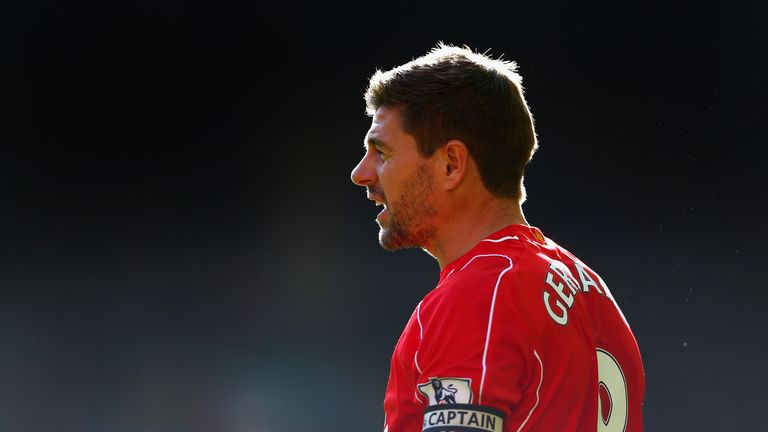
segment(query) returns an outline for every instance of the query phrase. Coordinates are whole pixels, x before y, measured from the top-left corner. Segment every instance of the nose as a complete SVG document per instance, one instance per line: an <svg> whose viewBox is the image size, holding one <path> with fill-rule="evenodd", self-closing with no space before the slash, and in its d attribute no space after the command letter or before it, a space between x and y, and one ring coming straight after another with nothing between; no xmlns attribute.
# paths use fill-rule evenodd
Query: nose
<svg viewBox="0 0 768 432"><path fill-rule="evenodd" d="M368 155L366 154L352 171L351 174L351 181L355 184L359 186L367 186L375 182L376 178L376 171L367 160L368 160Z"/></svg>

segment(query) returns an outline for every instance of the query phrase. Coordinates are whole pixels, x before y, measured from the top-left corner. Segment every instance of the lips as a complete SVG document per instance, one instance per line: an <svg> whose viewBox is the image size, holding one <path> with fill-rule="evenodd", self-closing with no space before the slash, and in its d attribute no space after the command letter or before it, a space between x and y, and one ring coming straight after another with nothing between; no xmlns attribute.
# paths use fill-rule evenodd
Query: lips
<svg viewBox="0 0 768 432"><path fill-rule="evenodd" d="M389 215L388 209L387 209L385 205L384 207L377 215L375 219L379 225L381 225L385 222Z"/></svg>
<svg viewBox="0 0 768 432"><path fill-rule="evenodd" d="M374 191L370 189L367 192L367 198L373 201L377 207L382 205L383 209L377 214L376 221L380 223L385 219L388 214L388 211L386 201L383 197L381 193L375 193L380 191Z"/></svg>
<svg viewBox="0 0 768 432"><path fill-rule="evenodd" d="M375 204L378 208L379 206L383 207L376 217L376 221L380 224L385 220L388 215L388 210L386 202L383 198L381 198L369 195L368 198L375 202Z"/></svg>
<svg viewBox="0 0 768 432"><path fill-rule="evenodd" d="M367 192L367 198L375 202L376 206L384 205L386 208L386 202L384 198L383 199L383 194L378 191L369 189Z"/></svg>

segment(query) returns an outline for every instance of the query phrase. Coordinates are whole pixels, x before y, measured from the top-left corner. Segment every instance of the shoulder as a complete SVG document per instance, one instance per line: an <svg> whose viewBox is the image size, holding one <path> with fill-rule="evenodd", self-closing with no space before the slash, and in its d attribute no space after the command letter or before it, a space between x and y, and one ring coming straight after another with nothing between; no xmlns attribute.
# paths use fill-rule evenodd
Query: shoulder
<svg viewBox="0 0 768 432"><path fill-rule="evenodd" d="M449 274L445 276L437 286L425 296L421 306L422 313L428 316L435 314L442 315L448 313L463 316L478 316L488 309L499 281L504 279L514 266L514 258L504 254L478 254L472 256L465 262L458 266Z"/></svg>
<svg viewBox="0 0 768 432"><path fill-rule="evenodd" d="M489 283L494 283L515 268L519 258L516 254L505 253L500 251L480 251L470 256L441 282L436 291L442 291L443 295L446 295L469 290L477 291Z"/></svg>
<svg viewBox="0 0 768 432"><path fill-rule="evenodd" d="M428 310L441 309L457 310L466 313L475 309L486 310L490 306L500 289L509 286L511 281L516 278L515 273L522 270L522 263L525 259L519 251L501 250L481 250L469 255L450 273L425 297L423 306Z"/></svg>

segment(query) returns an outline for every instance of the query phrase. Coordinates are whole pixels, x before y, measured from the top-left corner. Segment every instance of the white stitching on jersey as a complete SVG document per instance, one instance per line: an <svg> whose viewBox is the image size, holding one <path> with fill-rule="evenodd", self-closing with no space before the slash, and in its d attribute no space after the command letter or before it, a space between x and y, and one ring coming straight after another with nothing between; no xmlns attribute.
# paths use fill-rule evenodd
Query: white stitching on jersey
<svg viewBox="0 0 768 432"><path fill-rule="evenodd" d="M480 241L482 242L486 242L499 243L508 240L519 240L519 237L515 235L516 236L509 236L503 237L499 239L486 239ZM445 277L445 278L450 277L456 270L454 267ZM471 261L471 260L465 264L459 271L463 270ZM480 256L486 256L484 255L477 255Z"/></svg>
<svg viewBox="0 0 768 432"><path fill-rule="evenodd" d="M424 396L418 392L420 391L414 390L414 395L416 396L416 400L421 401L421 398ZM426 401L428 404L429 402L428 397Z"/></svg>
<svg viewBox="0 0 768 432"><path fill-rule="evenodd" d="M417 321L419 325L420 333L420 341L423 340L423 329L422 324L420 318L420 307L422 302L419 302L416 309L416 313ZM418 349L417 349L414 354L414 363L416 367L420 374L423 373L418 363L418 358L417 360L418 353Z"/></svg>
<svg viewBox="0 0 768 432"><path fill-rule="evenodd" d="M423 327L420 318L420 307L423 302L419 302L416 309L416 316L420 331L420 342L423 338ZM414 354L414 364L421 375L423 372L420 367L418 363L418 348ZM413 390L417 400L421 400L422 395L417 390ZM427 398L426 402L429 403L429 399Z"/></svg>
<svg viewBox="0 0 768 432"><path fill-rule="evenodd" d="M513 262L511 258L505 255L495 254L485 254L483 255L477 255L473 257L464 265L460 271L467 267L475 258L486 257L501 257L506 258L509 262L509 266L499 274L493 293L489 314L486 338L482 360L482 372L479 393L478 404L482 404L482 399L484 383L486 375L486 361L489 345L493 319L493 315L495 308L496 297L501 279L505 273L513 268Z"/></svg>
<svg viewBox="0 0 768 432"><path fill-rule="evenodd" d="M540 365L541 371L541 375L539 384L536 391L536 402L532 408L528 415L517 430L517 432L520 432L530 418L533 412L536 408L539 402L539 391L543 382L543 377L544 371L543 364L535 348L533 352L536 357Z"/></svg>
<svg viewBox="0 0 768 432"><path fill-rule="evenodd" d="M480 254L482 255L477 255L472 257L459 271L463 271L467 266L475 260L475 258L486 257L501 257L505 258L510 261L511 266L512 262L511 258L506 255L498 254Z"/></svg>
<svg viewBox="0 0 768 432"><path fill-rule="evenodd" d="M422 324L420 318L420 307L422 303L423 302L419 302L419 303L417 306L416 312L417 316L417 320L419 325L420 331L420 340L424 339L423 338L423 329Z"/></svg>
<svg viewBox="0 0 768 432"><path fill-rule="evenodd" d="M420 367L418 363L418 359L417 358L418 354L418 350L417 350L414 355L414 363L417 369L420 374L423 374L423 372Z"/></svg>
<svg viewBox="0 0 768 432"><path fill-rule="evenodd" d="M519 238L516 234L515 236L509 236L503 237L499 239L490 239L480 240L484 242L488 242L499 243L508 240L519 240Z"/></svg>

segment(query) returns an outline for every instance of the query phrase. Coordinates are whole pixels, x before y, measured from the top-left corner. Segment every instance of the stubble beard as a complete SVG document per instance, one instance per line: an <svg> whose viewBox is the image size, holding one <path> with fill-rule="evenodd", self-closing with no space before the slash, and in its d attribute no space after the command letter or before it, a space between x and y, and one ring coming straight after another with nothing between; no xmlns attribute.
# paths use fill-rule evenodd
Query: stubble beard
<svg viewBox="0 0 768 432"><path fill-rule="evenodd" d="M436 212L433 202L433 188L432 179L428 170L425 165L419 165L415 173L403 182L403 191L396 201L391 201L388 206L390 217L388 227L381 226L379 237L380 245L386 250L391 251L409 248L424 248L433 243L436 236L436 228L430 221Z"/></svg>

